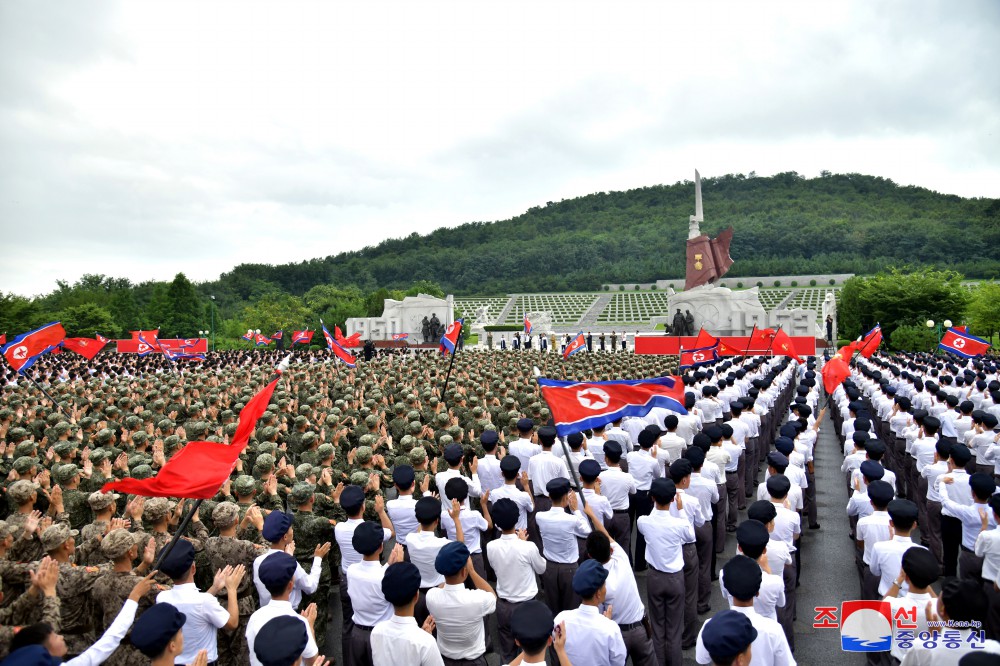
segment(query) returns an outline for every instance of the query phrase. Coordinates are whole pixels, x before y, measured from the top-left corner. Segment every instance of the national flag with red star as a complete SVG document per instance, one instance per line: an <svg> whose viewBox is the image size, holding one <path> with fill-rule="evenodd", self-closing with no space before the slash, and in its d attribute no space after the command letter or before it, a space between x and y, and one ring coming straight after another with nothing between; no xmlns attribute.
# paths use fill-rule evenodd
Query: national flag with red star
<svg viewBox="0 0 1000 666"><path fill-rule="evenodd" d="M546 403L550 409L558 434L562 436L601 426L628 416L644 417L653 407L662 407L683 414L687 413L684 407L684 386L680 377L667 376L649 379L596 382L574 382L538 378L538 384Z"/></svg>
<svg viewBox="0 0 1000 666"><path fill-rule="evenodd" d="M298 343L309 344L311 341L313 335L313 331L309 330L304 330L300 331L293 331L292 342L293 346Z"/></svg>
<svg viewBox="0 0 1000 666"><path fill-rule="evenodd" d="M271 337L272 340L281 340L283 337L283 331L281 330L277 330Z"/></svg>
<svg viewBox="0 0 1000 666"><path fill-rule="evenodd" d="M708 348L682 351L680 355L680 368L684 368L695 367L718 359L718 353L713 346Z"/></svg>
<svg viewBox="0 0 1000 666"><path fill-rule="evenodd" d="M139 356L144 356L155 351L163 351L155 337L151 341L143 335L138 336L139 343L137 352ZM168 354L167 354L168 358L173 358Z"/></svg>
<svg viewBox="0 0 1000 666"><path fill-rule="evenodd" d="M323 334L325 338L329 348L334 354L339 359L349 367L355 367L356 362L356 358L345 349L330 333L321 321Z"/></svg>
<svg viewBox="0 0 1000 666"><path fill-rule="evenodd" d="M257 346L265 346L270 344L273 341L265 335L261 333L257 333L254 337L254 341Z"/></svg>
<svg viewBox="0 0 1000 666"><path fill-rule="evenodd" d="M60 322L52 322L39 328L17 336L0 350L10 366L16 371L21 372L33 365L38 358L57 347L65 338L65 331Z"/></svg>
<svg viewBox="0 0 1000 666"><path fill-rule="evenodd" d="M949 328L944 334L938 346L941 349L964 358L972 358L980 356L986 353L990 346L989 342L965 332L958 331L954 328Z"/></svg>
<svg viewBox="0 0 1000 666"><path fill-rule="evenodd" d="M531 336L533 328L531 322L526 315L524 318L524 335Z"/></svg>
<svg viewBox="0 0 1000 666"><path fill-rule="evenodd" d="M465 320L460 318L448 326L447 330L440 342L440 351L444 354L454 354L457 349L459 337Z"/></svg>
<svg viewBox="0 0 1000 666"><path fill-rule="evenodd" d="M335 325L334 334L335 340L344 348L349 348L360 347L362 343L360 342L361 332L357 332L348 337L343 336L340 327Z"/></svg>
<svg viewBox="0 0 1000 666"><path fill-rule="evenodd" d="M252 329L248 329L246 333L240 337L243 339L249 342L253 342L254 338L254 332Z"/></svg>
<svg viewBox="0 0 1000 666"><path fill-rule="evenodd" d="M408 333L395 333L397 334L392 334L392 340L396 341L400 341L407 340L408 338Z"/></svg>
<svg viewBox="0 0 1000 666"><path fill-rule="evenodd" d="M564 359L568 359L568 358L584 349L586 345L586 343L583 331L580 331L567 345L563 352Z"/></svg>

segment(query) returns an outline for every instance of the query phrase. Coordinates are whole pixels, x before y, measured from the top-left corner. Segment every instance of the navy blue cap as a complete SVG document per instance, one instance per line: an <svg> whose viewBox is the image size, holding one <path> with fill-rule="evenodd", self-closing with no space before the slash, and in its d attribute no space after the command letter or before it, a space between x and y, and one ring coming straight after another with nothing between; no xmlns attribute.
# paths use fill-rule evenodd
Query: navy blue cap
<svg viewBox="0 0 1000 666"><path fill-rule="evenodd" d="M668 504L673 501L676 494L676 485L672 480L660 477L653 480L650 487L649 494L658 504Z"/></svg>
<svg viewBox="0 0 1000 666"><path fill-rule="evenodd" d="M433 497L425 496L416 502L415 509L415 516L419 522L428 522L440 518L441 510L441 502Z"/></svg>
<svg viewBox="0 0 1000 666"><path fill-rule="evenodd" d="M791 487L790 481L784 474L776 474L769 476L765 484L768 493L773 497L780 498L786 497Z"/></svg>
<svg viewBox="0 0 1000 666"><path fill-rule="evenodd" d="M590 598L604 585L609 573L600 563L593 559L589 559L580 564L573 577L572 583L574 592L583 598Z"/></svg>
<svg viewBox="0 0 1000 666"><path fill-rule="evenodd" d="M348 485L343 490L340 496L339 502L342 508L350 514L356 513L363 505L365 500L364 490L360 487L355 485Z"/></svg>
<svg viewBox="0 0 1000 666"><path fill-rule="evenodd" d="M62 657L53 657L44 645L40 644L31 644L20 648L15 651L10 653L3 662L4 665L17 666L57 666L63 663Z"/></svg>
<svg viewBox="0 0 1000 666"><path fill-rule="evenodd" d="M769 452L766 457L767 463L773 467L787 467L789 463L787 456L778 451Z"/></svg>
<svg viewBox="0 0 1000 666"><path fill-rule="evenodd" d="M794 450L794 442L792 438L780 436L780 437L775 438L774 443L775 449L785 455L790 455Z"/></svg>
<svg viewBox="0 0 1000 666"><path fill-rule="evenodd" d="M509 530L514 529L519 518L519 509L515 503L509 498L501 498L492 504L490 511L494 524L502 530Z"/></svg>
<svg viewBox="0 0 1000 666"><path fill-rule="evenodd" d="M556 428L547 425L539 428L537 432L539 443L543 446L552 446L555 442L558 434Z"/></svg>
<svg viewBox="0 0 1000 666"><path fill-rule="evenodd" d="M444 488L445 498L449 500L453 499L457 499L460 503L464 503L468 497L469 493L469 487L467 482L461 477L453 477L447 480Z"/></svg>
<svg viewBox="0 0 1000 666"><path fill-rule="evenodd" d="M779 431L780 436L789 438L794 439L798 435L798 431L796 427L790 423L785 423L787 424L782 425Z"/></svg>
<svg viewBox="0 0 1000 666"><path fill-rule="evenodd" d="M894 492L892 485L885 481L877 480L871 482L867 488L867 493L869 498L873 505L885 507L893 500Z"/></svg>
<svg viewBox="0 0 1000 666"><path fill-rule="evenodd" d="M569 434L566 438L566 441L569 446L576 449L581 447L584 441L584 437L582 433L577 432Z"/></svg>
<svg viewBox="0 0 1000 666"><path fill-rule="evenodd" d="M953 444L950 449L949 454L955 463L956 467L963 467L971 461L972 454L968 447L963 444Z"/></svg>
<svg viewBox="0 0 1000 666"><path fill-rule="evenodd" d="M747 511L747 515L748 519L758 521L765 525L775 519L777 515L777 509L770 501L764 500L759 500L749 505Z"/></svg>
<svg viewBox="0 0 1000 666"><path fill-rule="evenodd" d="M579 466L579 473L587 482L592 481L600 475L601 471L600 465L595 459L584 459Z"/></svg>
<svg viewBox="0 0 1000 666"><path fill-rule="evenodd" d="M522 418L517 421L516 426L519 432L526 433L530 432L534 428L534 424L532 420L528 418Z"/></svg>
<svg viewBox="0 0 1000 666"><path fill-rule="evenodd" d="M195 553L193 545L188 541L184 539L179 539L172 548L161 561L159 567L159 571L172 579L181 578L189 571L195 559Z"/></svg>
<svg viewBox="0 0 1000 666"><path fill-rule="evenodd" d="M265 517L261 532L264 539L273 543L280 541L282 537L286 534L293 524L293 517L289 514L282 511L273 511Z"/></svg>
<svg viewBox="0 0 1000 666"><path fill-rule="evenodd" d="M693 467L700 468L704 463L705 457L705 453L700 447L692 446L686 449L684 453L684 458L690 461Z"/></svg>
<svg viewBox="0 0 1000 666"><path fill-rule="evenodd" d="M450 464L454 465L460 462L464 454L463 447L459 444L451 444L445 447L443 454L444 459Z"/></svg>
<svg viewBox="0 0 1000 666"><path fill-rule="evenodd" d="M254 645L254 652L257 658L263 666L292 666L305 651L308 641L308 633L306 623L299 617L292 615L282 615L273 618L264 624L256 635Z"/></svg>
<svg viewBox="0 0 1000 666"><path fill-rule="evenodd" d="M521 466L520 459L514 455L508 455L500 460L500 468L502 472L516 472L520 470Z"/></svg>
<svg viewBox="0 0 1000 666"><path fill-rule="evenodd" d="M866 431L857 430L852 433L852 439L853 443L862 445L863 446L869 441L870 437L869 433Z"/></svg>
<svg viewBox="0 0 1000 666"><path fill-rule="evenodd" d="M974 495L980 498L986 499L996 491L996 484L992 474L975 473L969 476L969 485Z"/></svg>
<svg viewBox="0 0 1000 666"><path fill-rule="evenodd" d="M258 569L258 578L268 591L273 589L282 590L292 579L297 568L297 562L294 557L284 552L276 552L264 558Z"/></svg>
<svg viewBox="0 0 1000 666"><path fill-rule="evenodd" d="M864 460L860 466L860 471L863 476L870 480L879 480L883 478L885 471L883 467L877 462L870 460Z"/></svg>
<svg viewBox="0 0 1000 666"><path fill-rule="evenodd" d="M352 536L352 545L355 550L363 556L371 555L378 551L383 542L383 528L379 525L370 521L364 521L357 525Z"/></svg>
<svg viewBox="0 0 1000 666"><path fill-rule="evenodd" d="M762 571L759 565L751 558L738 554L731 558L723 567L724 585L727 591L736 599L743 601L753 599L759 592L762 580Z"/></svg>
<svg viewBox="0 0 1000 666"><path fill-rule="evenodd" d="M382 593L388 602L395 605L404 605L413 600L419 589L421 581L421 576L417 567L409 562L400 562L389 565L384 572L381 585Z"/></svg>
<svg viewBox="0 0 1000 666"><path fill-rule="evenodd" d="M735 610L724 610L712 617L704 626L702 630L701 641L712 660L721 663L727 663L734 657L745 651L756 639L758 634L747 615Z"/></svg>
<svg viewBox="0 0 1000 666"><path fill-rule="evenodd" d="M890 516L893 520L902 519L916 520L918 516L918 507L914 502L904 499L896 499L889 502L887 508Z"/></svg>
<svg viewBox="0 0 1000 666"><path fill-rule="evenodd" d="M736 535L738 544L754 547L761 547L766 546L769 540L769 534L765 525L761 522L751 519L742 522L737 526Z"/></svg>
<svg viewBox="0 0 1000 666"><path fill-rule="evenodd" d="M512 614L510 621L510 627L511 633L515 639L523 643L536 644L543 642L552 634L554 627L554 616L552 610L541 601L532 600L517 605Z"/></svg>
<svg viewBox="0 0 1000 666"><path fill-rule="evenodd" d="M407 489L414 483L415 475L413 467L409 465L397 465L393 471L393 482L402 489Z"/></svg>
<svg viewBox="0 0 1000 666"><path fill-rule="evenodd" d="M713 443L719 441L723 438L723 434L722 429L714 425L707 428L703 431L705 435L709 437L710 441Z"/></svg>
<svg viewBox="0 0 1000 666"><path fill-rule="evenodd" d="M134 647L151 659L160 656L174 637L180 631L186 620L186 615L169 603L156 603L148 609L138 618L133 626L130 639Z"/></svg>
<svg viewBox="0 0 1000 666"><path fill-rule="evenodd" d="M609 440L604 443L603 448L604 446L605 455L617 456L621 456L623 452L621 445L618 441L614 440Z"/></svg>
<svg viewBox="0 0 1000 666"><path fill-rule="evenodd" d="M649 448L654 445L659 437L657 434L648 430L641 430L638 436L638 443L643 448Z"/></svg>
<svg viewBox="0 0 1000 666"><path fill-rule="evenodd" d="M499 440L499 436L496 430L485 430L480 437L481 443L485 446L496 444Z"/></svg>
<svg viewBox="0 0 1000 666"><path fill-rule="evenodd" d="M464 542L450 542L440 549L435 559L435 570L440 574L446 576L453 576L460 572L466 565L470 557L470 553Z"/></svg>
<svg viewBox="0 0 1000 666"><path fill-rule="evenodd" d="M563 477L557 477L547 482L546 489L550 497L560 498L570 492L571 486L569 480Z"/></svg>

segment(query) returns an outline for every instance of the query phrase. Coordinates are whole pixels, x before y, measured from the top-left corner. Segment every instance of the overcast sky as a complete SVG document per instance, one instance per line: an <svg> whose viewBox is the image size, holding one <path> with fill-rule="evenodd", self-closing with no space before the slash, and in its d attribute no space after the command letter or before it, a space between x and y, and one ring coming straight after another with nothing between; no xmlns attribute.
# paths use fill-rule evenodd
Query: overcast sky
<svg viewBox="0 0 1000 666"><path fill-rule="evenodd" d="M178 270L201 282L244 262L281 263L319 257L442 226L509 218L545 201L691 179L696 166L702 174L862 172L965 196L1000 197L1000 3L990 0L954 2L579 2L189 2L0 1L0 290L36 295L87 273L169 281Z"/></svg>

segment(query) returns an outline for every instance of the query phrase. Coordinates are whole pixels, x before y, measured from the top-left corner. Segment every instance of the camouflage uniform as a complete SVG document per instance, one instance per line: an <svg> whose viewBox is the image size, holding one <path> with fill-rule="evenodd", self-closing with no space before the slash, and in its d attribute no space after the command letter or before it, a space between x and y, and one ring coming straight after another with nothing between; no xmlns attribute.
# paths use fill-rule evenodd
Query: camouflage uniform
<svg viewBox="0 0 1000 666"><path fill-rule="evenodd" d="M68 515L70 526L74 529L79 529L93 520L93 514L88 503L89 493L76 489L63 489L63 502L64 508ZM80 473L79 468L74 464L64 464L54 471L55 480L60 484L67 483Z"/></svg>
<svg viewBox="0 0 1000 666"><path fill-rule="evenodd" d="M132 590L142 578L134 573L110 571L98 578L93 586L92 599L95 606L98 623L97 632L101 633L108 628L117 616ZM132 666L149 662L133 645L129 638L130 632L105 662L105 666ZM155 585L138 603L137 619L146 610L155 603L156 596L165 586Z"/></svg>
<svg viewBox="0 0 1000 666"><path fill-rule="evenodd" d="M335 545L334 527L329 520L318 516L311 511L303 511L296 508L293 514L293 522L295 549L295 558L304 569L309 571L312 566L315 548L329 541L334 544L328 557L323 558L319 584L316 592L311 595L304 595L301 607L306 607L315 601L317 608L315 639L321 650L325 644L326 632L329 616L329 599L333 578L332 570L339 572L340 554ZM304 483L295 485L290 500L297 507L306 502L314 495L315 487Z"/></svg>
<svg viewBox="0 0 1000 666"><path fill-rule="evenodd" d="M60 631L61 607L59 596L43 596L40 603L37 597L27 594L22 594L10 605L0 610L0 660L5 659L9 652L9 648L15 634L20 627L40 622L48 623L56 631Z"/></svg>

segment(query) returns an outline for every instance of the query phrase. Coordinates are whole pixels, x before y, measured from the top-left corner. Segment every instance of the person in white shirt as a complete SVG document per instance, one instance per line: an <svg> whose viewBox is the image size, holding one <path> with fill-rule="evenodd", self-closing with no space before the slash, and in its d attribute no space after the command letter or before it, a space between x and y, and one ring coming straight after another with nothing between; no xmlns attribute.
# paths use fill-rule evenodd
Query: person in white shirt
<svg viewBox="0 0 1000 666"><path fill-rule="evenodd" d="M435 567L438 573L445 577L445 586L428 590L426 597L427 609L434 619L439 650L444 658L457 661L485 663L486 639L483 618L495 612L497 597L490 585L478 575L472 565L467 547L461 542L450 542L439 551L435 560ZM465 584L467 579L472 581L475 589L466 589Z"/></svg>
<svg viewBox="0 0 1000 666"><path fill-rule="evenodd" d="M418 531L411 533L408 539L408 552L412 563L417 567L421 574L420 597L415 610L416 621L422 625L427 616L426 599L426 592L432 588L442 584L445 578L437 572L434 564L438 553L451 540L435 535L440 522L440 501L433 497L427 496L419 499L414 511L420 526ZM461 541L464 537L460 519L461 507L457 501L452 504L451 517L455 523L457 540Z"/></svg>
<svg viewBox="0 0 1000 666"><path fill-rule="evenodd" d="M519 434L519 438L510 444L509 451L510 455L516 456L521 462L521 469L527 470L529 466L529 462L531 458L541 452L541 448L536 442L536 437L534 433L534 424L532 420L528 418L523 418L518 420L516 426Z"/></svg>
<svg viewBox="0 0 1000 666"><path fill-rule="evenodd" d="M503 499L509 499L519 508L519 514L517 526L517 530L527 530L528 524L528 517L534 510L534 504L531 494L518 488L518 480L521 484L521 488L530 488L527 473L521 469L520 458L512 455L506 455L500 460L501 473L504 479L504 484L489 494L489 500L491 504Z"/></svg>
<svg viewBox="0 0 1000 666"><path fill-rule="evenodd" d="M683 509L683 500L676 493L676 487L672 480L659 478L652 481L650 493L656 506L649 515L640 517L637 522L637 528L649 543L644 557L649 567L647 575L647 603L655 650L658 663L680 666L682 661L685 595L683 546L695 542L693 525L685 518L676 517L670 513L670 505L676 501L679 509Z"/></svg>
<svg viewBox="0 0 1000 666"><path fill-rule="evenodd" d="M269 594L270 601L252 614L248 621L246 635L252 666L263 666L255 653L254 647L257 635L266 623L275 617L286 616L297 618L307 626L308 634L307 644L302 654L303 662L309 666L315 661L318 651L313 634L311 622L315 620L316 610L315 604L311 604L300 616L288 601L296 585L295 578L298 564L293 556L283 552L277 552L270 555L261 563L256 575Z"/></svg>
<svg viewBox="0 0 1000 666"><path fill-rule="evenodd" d="M348 649L344 656L345 663L357 666L368 664L372 661L370 636L374 626L392 616L391 606L381 595L382 580L385 570L380 561L384 543L382 527L372 522L366 521L355 528L352 537L353 548L363 556L363 561L351 564L346 573L353 612L351 633L348 639ZM403 553L401 544L396 544L388 560L389 565L402 561Z"/></svg>
<svg viewBox="0 0 1000 666"><path fill-rule="evenodd" d="M697 498L706 518L705 525L695 526L696 548L699 563L697 612L702 615L710 610L713 574L716 555L714 548L714 526L716 519L712 508L719 500L718 488L714 481L705 477L702 473L705 455L703 450L696 446L692 446L684 453L684 457L691 465L691 471L685 493Z"/></svg>
<svg viewBox="0 0 1000 666"><path fill-rule="evenodd" d="M581 605L577 609L561 611L554 619L555 623L564 623L567 636L566 651L570 663L579 665L608 666L624 666L627 654L620 627L609 617L612 609L608 608L603 615L598 608L605 602L608 570L592 558L582 563L573 577L573 589L582 600Z"/></svg>
<svg viewBox="0 0 1000 666"><path fill-rule="evenodd" d="M723 569L724 576L728 583L728 590L732 596L731 610L742 613L749 619L757 633L757 637L752 643L753 663L777 666L794 666L796 663L781 627L777 621L760 615L753 607L753 600L760 590L763 572L758 564L746 556L737 554L727 562ZM709 621L703 626L697 641L695 657L698 664L709 664L713 661L705 643L704 636L707 627L714 619Z"/></svg>
<svg viewBox="0 0 1000 666"><path fill-rule="evenodd" d="M544 554L544 544L539 532L537 521L538 514L546 512L552 508L552 501L546 488L550 481L557 478L570 479L569 471L565 461L552 453L552 449L557 437L557 430L551 426L543 426L537 430L537 438L541 445L541 450L538 454L533 456L523 469L527 469L530 484L530 488L535 506L535 513L529 516L529 522L528 526L529 536L539 547L540 551Z"/></svg>
<svg viewBox="0 0 1000 666"><path fill-rule="evenodd" d="M443 666L443 661L432 633L435 625L433 617L428 617L421 627L414 618L415 606L420 595L421 575L415 565L407 562L390 564L384 571L381 583L382 596L392 605L393 614L389 619L376 624L370 635L372 662L374 666L397 666L401 664L416 666Z"/></svg>
<svg viewBox="0 0 1000 666"><path fill-rule="evenodd" d="M974 554L982 559L982 577L989 601L990 610L987 622L987 630L990 635L1000 635L1000 590L997 586L1000 582L1000 528L996 527L989 529L990 522L987 517L982 517L981 531L977 537L974 549ZM993 522L1000 525L1000 495L993 495L987 503L993 515Z"/></svg>
<svg viewBox="0 0 1000 666"><path fill-rule="evenodd" d="M585 506L583 511L579 510L576 494L572 493L569 480L559 477L550 481L546 489L552 501L552 509L535 515L544 546L543 554L548 563L542 579L546 602L554 612L573 608L580 603L572 588L572 577L576 570L579 558L578 538L585 538L591 531L590 520L598 522L590 506ZM565 512L568 506L570 513Z"/></svg>
<svg viewBox="0 0 1000 666"><path fill-rule="evenodd" d="M511 630L517 646L521 648L520 664L546 664L547 648L552 645L560 664L571 664L565 649L567 634L566 624L555 625L552 611L540 601L528 601L516 609L511 619Z"/></svg>
<svg viewBox="0 0 1000 666"><path fill-rule="evenodd" d="M638 438L640 449L628 454L627 459L629 467L629 473L636 481L637 489L632 501L631 511L633 519L637 521L641 517L649 515L653 504L649 494L652 481L657 478L662 478L661 469L656 457L657 453L656 444L659 438L660 429L656 426L650 426L639 433ZM635 555L634 560L636 571L644 571L647 566L645 558L646 539L640 532L636 537Z"/></svg>
<svg viewBox="0 0 1000 666"><path fill-rule="evenodd" d="M943 547L941 531L942 517L941 495L937 481L940 476L949 472L951 468L950 460L952 445L947 442L939 440L935 446L935 455L933 463L924 467L921 477L926 484L927 490L924 512L926 517L926 535L928 546L939 562L943 562Z"/></svg>
<svg viewBox="0 0 1000 666"><path fill-rule="evenodd" d="M873 548L876 544L891 539L890 518L886 508L893 498L893 487L886 482L879 480L869 484L867 493L873 509L872 513L858 520L856 527L856 562L859 570L861 594L860 599L879 600L878 588L879 578L872 573L870 568Z"/></svg>
<svg viewBox="0 0 1000 666"><path fill-rule="evenodd" d="M679 425L679 419L677 415L671 414L664 419L664 425L666 429L666 433L661 437L657 447L658 451L657 458L660 464L661 470L661 476L666 476L665 472L665 468L672 462L679 459L688 445L684 438L677 434L677 430Z"/></svg>
<svg viewBox="0 0 1000 666"><path fill-rule="evenodd" d="M473 565L481 577L486 578L486 570L482 552L482 535L492 531L492 523L489 510L489 492L484 492L482 502L482 513L474 511L467 506L469 487L463 478L455 477L448 480L443 489L445 496L449 502L457 501L462 508L458 520L462 524L463 541L469 549ZM442 511L441 516L441 524L444 528L447 537L451 540L457 540L456 521L452 519L448 512Z"/></svg>
<svg viewBox="0 0 1000 666"><path fill-rule="evenodd" d="M590 453L584 446L586 439L583 433L570 433L565 439L566 446L553 446L553 454L563 462L571 472L578 472L580 463L586 460L595 458ZM567 446L569 450L567 459L566 452Z"/></svg>
<svg viewBox="0 0 1000 666"><path fill-rule="evenodd" d="M259 575L260 567L266 559L278 553L283 553L294 540L293 519L290 514L279 511L272 511L265 519L261 533L264 540L270 542L272 548L255 559L253 565L253 575L261 606L268 605L271 596ZM316 547L312 565L308 574L299 564L294 572L295 584L289 600L293 610L297 610L303 594L314 594L318 587L321 573L322 559L330 552L331 544L326 543Z"/></svg>
<svg viewBox="0 0 1000 666"><path fill-rule="evenodd" d="M969 505L961 504L947 497L943 497L942 511L948 511L961 521L961 551L958 562L959 572L963 579L971 578L980 581L983 564L983 558L977 556L974 551L977 538L982 530L995 527L994 517L986 502L996 493L996 483L991 475L975 473L969 476L968 484L971 489L973 503ZM943 475L941 481L948 484L950 480L947 475Z"/></svg>
<svg viewBox="0 0 1000 666"><path fill-rule="evenodd" d="M254 646L254 655L261 663L270 665L279 664L297 664L306 663L302 658L305 651L309 644L310 635L309 630L298 618L287 616L277 616L267 621L261 628L257 635ZM325 658L321 657L316 659L314 663L319 666L327 663Z"/></svg>
<svg viewBox="0 0 1000 666"><path fill-rule="evenodd" d="M901 571L890 587L884 599L890 603L891 617L895 619L905 613L908 623L915 624L914 636L918 636L928 630L926 610L934 595L931 585L940 577L940 565L930 551L924 548L911 548L903 554L901 561ZM898 641L893 641L890 651L891 656L902 661L909 649L901 647ZM907 591L899 596L900 590L905 584Z"/></svg>
<svg viewBox="0 0 1000 666"><path fill-rule="evenodd" d="M403 546L405 554L407 536L418 529L419 524L415 514L416 501L413 496L415 474L411 465L397 465L393 471L393 480L398 494L397 498L390 500L386 504L386 512L392 522L397 544ZM431 476L425 473L421 490L422 494L426 494Z"/></svg>
<svg viewBox="0 0 1000 666"><path fill-rule="evenodd" d="M754 654L752 647L759 634L746 614L730 609L718 613L707 621L703 626L698 639L711 663L733 666L750 666Z"/></svg>
<svg viewBox="0 0 1000 666"><path fill-rule="evenodd" d="M545 572L546 562L533 542L528 541L526 529L516 527L520 518L519 508L511 499L502 498L494 502L490 511L495 525L503 532L500 538L489 542L486 547L486 555L496 574L497 586L497 625L501 654L505 664L516 658L517 652L511 625L511 618L518 608L534 599L538 592L536 576Z"/></svg>
<svg viewBox="0 0 1000 666"><path fill-rule="evenodd" d="M896 499L890 502L887 508L890 518L890 526L894 533L890 540L877 543L872 549L870 567L872 574L880 577L878 592L881 597L886 595L900 571L903 554L911 548L924 548L911 540L910 535L917 518L917 507L912 501ZM908 586L904 583L901 592L906 593Z"/></svg>
<svg viewBox="0 0 1000 666"><path fill-rule="evenodd" d="M606 525L612 539L623 544L631 544L632 529L629 512L631 504L631 498L637 491L637 484L635 478L630 474L621 470L620 463L623 451L618 442L609 440L605 444L606 463L607 467L600 475L602 493L608 500L613 513L611 521ZM626 546L630 561L633 561L629 546Z"/></svg>
<svg viewBox="0 0 1000 666"><path fill-rule="evenodd" d="M971 628L976 622L981 626L989 626L990 605L987 592L973 580L948 579L943 584L939 595L926 606L926 621L952 627L948 630L953 638L952 642L943 640L941 635L930 647L916 640L901 662L902 666L958 666L971 660L962 660L967 654L1000 655L1000 644L996 640L976 641ZM983 656L982 663L989 663L988 659Z"/></svg>
<svg viewBox="0 0 1000 666"><path fill-rule="evenodd" d="M497 455L499 436L496 430L485 430L479 438L485 453L484 457L479 459L477 471L482 491L492 491L504 484L500 468L500 460Z"/></svg>
<svg viewBox="0 0 1000 666"><path fill-rule="evenodd" d="M790 649L794 649L794 623L796 600L796 565L790 548L784 541L774 538L775 520L778 514L775 505L768 501L760 500L748 506L747 515L748 520L755 520L764 524L768 531L769 537L764 554L771 572L782 577L784 585L785 605L777 607L777 618L784 631Z"/></svg>
<svg viewBox="0 0 1000 666"><path fill-rule="evenodd" d="M208 592L200 592L194 582L196 568L194 547L189 541L181 539L176 542L174 546L160 562L159 571L172 579L174 587L160 592L156 599L157 603L169 603L185 615L186 619L182 632L184 636L184 650L176 659L180 663L187 664L193 661L200 650L206 650L209 662L218 661L217 631L223 628L230 630L235 629L239 622L239 612L237 598L237 590L246 572L245 566L227 567L217 572L213 586ZM223 586L227 594L227 608L222 607L215 595Z"/></svg>
<svg viewBox="0 0 1000 666"><path fill-rule="evenodd" d="M435 484L439 492L444 489L448 481L453 478L460 478L465 481L468 486L468 495L472 497L481 497L482 489L478 474L478 458L473 457L470 466L471 477L465 477L461 472L460 468L464 458L464 448L459 444L452 443L445 446L443 456L450 468L435 475ZM442 511L446 511L450 506L450 501L442 493L441 497ZM468 498L463 504L468 508Z"/></svg>

